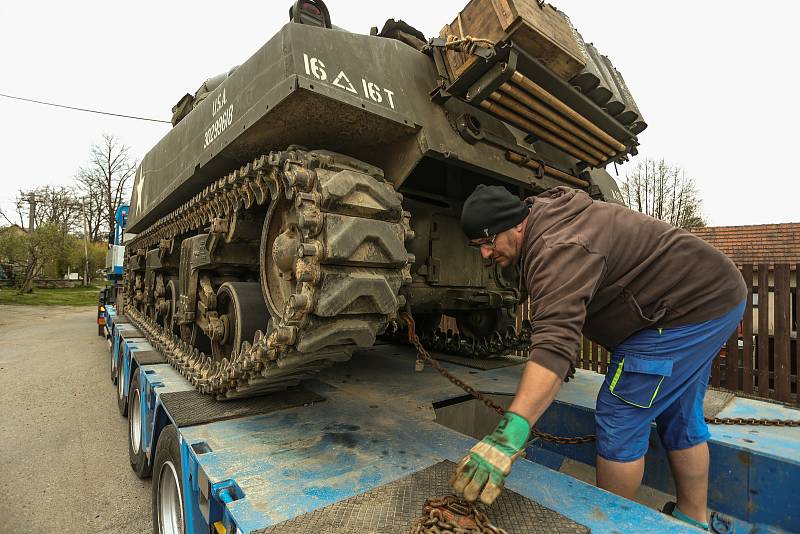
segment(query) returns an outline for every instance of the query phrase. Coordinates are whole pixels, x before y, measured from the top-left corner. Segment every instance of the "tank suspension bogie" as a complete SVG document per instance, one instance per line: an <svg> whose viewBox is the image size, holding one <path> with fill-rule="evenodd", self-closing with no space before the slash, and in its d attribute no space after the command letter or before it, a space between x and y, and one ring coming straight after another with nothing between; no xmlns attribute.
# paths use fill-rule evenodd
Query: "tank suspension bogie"
<svg viewBox="0 0 800 534"><path fill-rule="evenodd" d="M196 313L197 315L196 323L212 343L220 340L224 334L224 328L217 311L217 295L211 281L211 277L207 271L199 276L199 288Z"/></svg>
<svg viewBox="0 0 800 534"><path fill-rule="evenodd" d="M177 333L177 329L174 320L174 316L176 307L177 291L177 283L175 277L165 277L166 282L164 292L164 297L165 307L163 315L161 317L161 325L167 332Z"/></svg>
<svg viewBox="0 0 800 534"><path fill-rule="evenodd" d="M143 273L137 272L133 274L133 301L135 307L141 311L144 311L146 303L145 296L145 286Z"/></svg>
<svg viewBox="0 0 800 534"><path fill-rule="evenodd" d="M163 273L157 273L155 278L154 299L154 304L156 320L161 323L165 323L165 317L169 315L171 310L171 299L168 295L167 287L168 279L167 274Z"/></svg>

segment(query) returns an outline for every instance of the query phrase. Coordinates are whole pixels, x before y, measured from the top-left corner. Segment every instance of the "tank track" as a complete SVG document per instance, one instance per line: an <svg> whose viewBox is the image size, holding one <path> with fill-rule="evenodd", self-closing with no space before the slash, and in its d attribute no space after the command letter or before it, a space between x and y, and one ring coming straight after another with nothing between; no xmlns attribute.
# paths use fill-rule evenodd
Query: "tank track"
<svg viewBox="0 0 800 534"><path fill-rule="evenodd" d="M284 311L270 318L263 331L257 330L252 341L246 341L227 358L215 359L191 346L135 308L133 296L128 296L126 314L165 358L201 392L224 399L254 396L290 387L336 361L348 360L355 346L371 346L406 302L399 289L411 282L410 270L415 258L405 249L405 241L413 238L408 212L402 210L402 195L386 182L380 169L340 154L292 148L263 156L222 178L136 236L127 249L140 252L160 246L164 242L192 232L224 228L239 212L267 205L292 212L291 234L284 231L269 250L261 249L262 285L266 292L264 268L266 255L284 271L279 275L292 289L279 303Z"/></svg>
<svg viewBox="0 0 800 534"><path fill-rule="evenodd" d="M418 331L419 340L426 349L433 351L475 358L487 358L517 352L525 352L530 349L532 341L531 337L533 329L528 319L522 321L519 333L511 325L502 332L495 332L488 336L480 337L462 336L450 330L445 331L439 328L422 330ZM392 333L385 336L390 340L398 342L407 342L407 330L399 326Z"/></svg>

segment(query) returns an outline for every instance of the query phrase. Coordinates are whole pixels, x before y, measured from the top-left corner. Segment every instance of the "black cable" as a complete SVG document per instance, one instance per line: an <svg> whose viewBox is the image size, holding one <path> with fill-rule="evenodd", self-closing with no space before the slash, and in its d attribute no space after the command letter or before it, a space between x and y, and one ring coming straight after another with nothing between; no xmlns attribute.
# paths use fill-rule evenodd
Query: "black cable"
<svg viewBox="0 0 800 534"><path fill-rule="evenodd" d="M15 96L0 93L1 97L46 105L68 109L93 113L140 120L172 124L169 121L140 117L94 110L69 106L36 100Z"/></svg>

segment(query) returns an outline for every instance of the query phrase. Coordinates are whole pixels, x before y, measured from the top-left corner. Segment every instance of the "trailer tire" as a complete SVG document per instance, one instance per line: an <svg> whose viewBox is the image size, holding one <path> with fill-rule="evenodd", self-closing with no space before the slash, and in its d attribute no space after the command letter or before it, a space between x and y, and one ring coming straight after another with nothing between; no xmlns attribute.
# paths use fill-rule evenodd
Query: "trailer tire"
<svg viewBox="0 0 800 534"><path fill-rule="evenodd" d="M178 532L187 532L183 517L182 467L178 432L174 425L168 425L161 432L156 448L153 472L152 493L153 534L170 534Z"/></svg>
<svg viewBox="0 0 800 534"><path fill-rule="evenodd" d="M142 437L143 433L144 421L141 402L142 394L140 374L137 369L132 379L128 397L128 406L129 434L128 438L129 459L131 467L135 474L140 478L148 478L151 474L151 467L146 456Z"/></svg>
<svg viewBox="0 0 800 534"><path fill-rule="evenodd" d="M128 404L124 389L125 379L124 374L124 366L118 361L117 368L117 379L116 381L117 385L116 389L117 395L118 409L122 417L127 417L128 411Z"/></svg>
<svg viewBox="0 0 800 534"><path fill-rule="evenodd" d="M119 345L112 344L112 349L110 361L110 368L111 380L112 384L117 385L117 362L120 349L121 350ZM122 342L120 339L120 343Z"/></svg>

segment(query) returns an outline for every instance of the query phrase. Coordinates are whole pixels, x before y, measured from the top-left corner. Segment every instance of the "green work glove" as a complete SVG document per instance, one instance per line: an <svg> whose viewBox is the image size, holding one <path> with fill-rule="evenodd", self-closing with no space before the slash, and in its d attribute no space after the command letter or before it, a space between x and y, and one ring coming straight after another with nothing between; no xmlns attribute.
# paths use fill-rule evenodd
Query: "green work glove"
<svg viewBox="0 0 800 534"><path fill-rule="evenodd" d="M483 504L490 505L501 493L506 476L510 473L513 461L524 453L524 448L530 433L530 426L525 418L512 412L506 412L494 431L473 447L468 455L464 457L458 465L450 483L456 493L462 494L467 501L474 502L479 496Z"/></svg>

